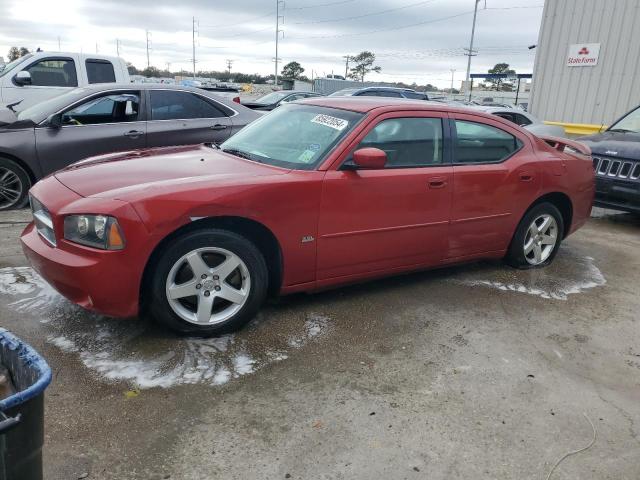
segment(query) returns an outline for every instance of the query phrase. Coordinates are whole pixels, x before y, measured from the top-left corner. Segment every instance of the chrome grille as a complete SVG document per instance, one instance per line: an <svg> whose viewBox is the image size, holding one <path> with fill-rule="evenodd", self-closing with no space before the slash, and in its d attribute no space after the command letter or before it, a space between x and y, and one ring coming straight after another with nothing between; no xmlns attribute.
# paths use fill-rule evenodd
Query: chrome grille
<svg viewBox="0 0 640 480"><path fill-rule="evenodd" d="M34 197L30 195L30 204L34 221L38 234L50 244L55 247L56 245L56 239L52 217L44 205Z"/></svg>
<svg viewBox="0 0 640 480"><path fill-rule="evenodd" d="M597 175L603 177L609 177L634 180L640 179L640 162L621 159L615 159L604 157L593 156L593 166Z"/></svg>

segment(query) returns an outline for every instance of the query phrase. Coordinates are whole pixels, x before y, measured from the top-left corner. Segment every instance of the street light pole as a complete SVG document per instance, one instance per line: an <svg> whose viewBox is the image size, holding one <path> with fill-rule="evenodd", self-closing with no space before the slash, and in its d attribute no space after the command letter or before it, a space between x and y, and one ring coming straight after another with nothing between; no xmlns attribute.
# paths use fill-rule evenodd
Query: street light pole
<svg viewBox="0 0 640 480"><path fill-rule="evenodd" d="M454 69L452 69L450 70L452 74L451 79L451 83L450 92L451 96L453 94L454 80L454 74L456 70Z"/></svg>

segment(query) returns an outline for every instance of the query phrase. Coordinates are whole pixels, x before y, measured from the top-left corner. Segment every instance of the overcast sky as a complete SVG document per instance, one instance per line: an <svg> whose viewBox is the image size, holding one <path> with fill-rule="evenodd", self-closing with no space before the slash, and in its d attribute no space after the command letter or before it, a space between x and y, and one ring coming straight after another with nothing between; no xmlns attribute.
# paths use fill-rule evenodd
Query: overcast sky
<svg viewBox="0 0 640 480"><path fill-rule="evenodd" d="M196 40L197 70L224 70L227 58L233 60L233 71L267 74L274 72L276 0L3 0L0 21L0 54L5 56L10 46L25 46L30 49L58 50L58 40L62 50L115 54L118 38L122 57L140 68L146 67L145 30L151 31L151 64L162 69L170 62L172 70L191 69L192 47L192 16L199 25ZM435 84L443 88L450 85L451 69L455 69L456 86L464 79L467 59L462 50L469 45L474 0L286 0L280 45L279 57L283 63L293 60L300 62L308 75L345 74L343 56L369 50L376 54L383 73L370 75L369 80L399 81ZM531 73L535 52L526 48L537 42L544 0L480 0L475 41L478 54L472 61L472 72L484 72L498 62L507 62L519 73Z"/></svg>

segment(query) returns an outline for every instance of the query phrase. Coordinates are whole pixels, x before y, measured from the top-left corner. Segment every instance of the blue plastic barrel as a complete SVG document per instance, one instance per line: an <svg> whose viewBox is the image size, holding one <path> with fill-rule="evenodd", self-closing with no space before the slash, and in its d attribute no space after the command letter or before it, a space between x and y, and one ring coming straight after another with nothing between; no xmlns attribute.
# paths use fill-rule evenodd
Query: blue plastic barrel
<svg viewBox="0 0 640 480"><path fill-rule="evenodd" d="M0 401L0 480L42 480L42 449L44 441L44 393L51 380L51 369L43 358L31 347L5 329L0 328L0 363L10 371L16 393Z"/></svg>

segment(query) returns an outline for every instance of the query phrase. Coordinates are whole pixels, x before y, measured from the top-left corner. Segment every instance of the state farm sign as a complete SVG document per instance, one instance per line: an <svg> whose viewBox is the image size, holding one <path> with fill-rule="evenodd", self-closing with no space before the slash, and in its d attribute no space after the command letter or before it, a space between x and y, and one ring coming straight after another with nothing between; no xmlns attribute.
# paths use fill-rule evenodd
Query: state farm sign
<svg viewBox="0 0 640 480"><path fill-rule="evenodd" d="M600 46L600 43L592 43L588 44L570 44L566 66L593 66L597 65Z"/></svg>

